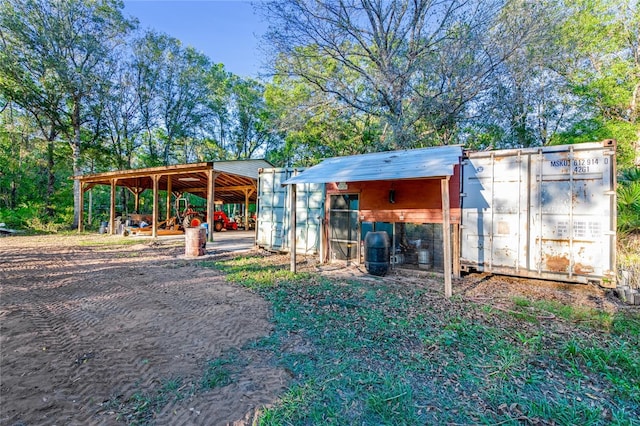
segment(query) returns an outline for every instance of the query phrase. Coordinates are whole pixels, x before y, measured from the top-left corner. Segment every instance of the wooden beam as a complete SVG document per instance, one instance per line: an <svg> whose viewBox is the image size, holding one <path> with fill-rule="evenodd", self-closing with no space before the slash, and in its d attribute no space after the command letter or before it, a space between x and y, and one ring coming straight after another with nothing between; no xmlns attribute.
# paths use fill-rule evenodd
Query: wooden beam
<svg viewBox="0 0 640 426"><path fill-rule="evenodd" d="M158 203L158 192L159 182L161 175L152 175L153 187L153 200L152 223L152 237L157 239L158 234L157 232L159 220Z"/></svg>
<svg viewBox="0 0 640 426"><path fill-rule="evenodd" d="M207 242L213 242L213 235L215 231L214 215L215 209L215 181L219 174L214 172L213 167L207 171L207 188L206 192L207 204L207 219L208 233Z"/></svg>
<svg viewBox="0 0 640 426"><path fill-rule="evenodd" d="M444 264L444 278L445 296L449 299L452 295L452 264L450 218L449 182L450 177L448 176L445 178L441 179L441 192L443 216L443 242Z"/></svg>
<svg viewBox="0 0 640 426"><path fill-rule="evenodd" d="M244 224L244 230L249 230L249 199L250 195L249 190L244 190L245 195Z"/></svg>
<svg viewBox="0 0 640 426"><path fill-rule="evenodd" d="M134 196L134 210L135 214L140 213L139 210L140 199L139 197L142 192L144 192L145 188L141 187L140 186L139 182L140 178L136 179L136 186L134 187L125 186Z"/></svg>
<svg viewBox="0 0 640 426"><path fill-rule="evenodd" d="M296 253L297 249L296 244L296 201L297 203L296 190L297 192L296 184L292 184L290 187L290 270L292 273L296 273Z"/></svg>
<svg viewBox="0 0 640 426"><path fill-rule="evenodd" d="M171 216L171 206L172 184L172 180L171 176L168 176L167 179L166 201L166 219L164 219L168 222L170 220Z"/></svg>
<svg viewBox="0 0 640 426"><path fill-rule="evenodd" d="M125 188L135 195L144 192L145 188L141 187L133 187L125 186Z"/></svg>
<svg viewBox="0 0 640 426"><path fill-rule="evenodd" d="M249 185L243 185L241 186L217 186L216 191L221 193L239 191L251 190L255 190L255 186ZM196 192L206 193L208 187L191 187L189 188L185 188L181 191L193 193Z"/></svg>
<svg viewBox="0 0 640 426"><path fill-rule="evenodd" d="M204 173L213 168L213 162L204 162L200 163L164 166L130 170L124 170L100 173L82 176L75 176L72 178L84 181L92 181L94 182L102 180L107 183L112 178L121 179L126 179L136 177L145 177L162 176L187 173L196 173L200 172Z"/></svg>
<svg viewBox="0 0 640 426"><path fill-rule="evenodd" d="M113 178L110 182L110 210L109 233L111 235L115 235L115 213L116 187L117 179Z"/></svg>
<svg viewBox="0 0 640 426"><path fill-rule="evenodd" d="M93 211L93 189L88 187L87 189L89 193L88 208L88 219L87 217L88 224L92 224L93 215L92 217Z"/></svg>
<svg viewBox="0 0 640 426"><path fill-rule="evenodd" d="M141 187L138 186L134 187L125 186L125 188L129 190L134 196L134 209L135 213L139 213L139 201L140 201L139 197L141 193L145 191L145 188Z"/></svg>

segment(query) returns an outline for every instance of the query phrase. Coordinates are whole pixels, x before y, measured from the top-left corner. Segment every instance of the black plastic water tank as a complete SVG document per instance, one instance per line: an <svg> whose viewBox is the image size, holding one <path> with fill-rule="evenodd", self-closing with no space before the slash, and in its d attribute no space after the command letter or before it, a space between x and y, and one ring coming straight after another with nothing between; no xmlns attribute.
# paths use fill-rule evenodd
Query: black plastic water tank
<svg viewBox="0 0 640 426"><path fill-rule="evenodd" d="M383 276L388 272L390 259L390 239L388 234L384 230L379 232L368 232L365 237L364 243L365 249L365 266L369 274Z"/></svg>

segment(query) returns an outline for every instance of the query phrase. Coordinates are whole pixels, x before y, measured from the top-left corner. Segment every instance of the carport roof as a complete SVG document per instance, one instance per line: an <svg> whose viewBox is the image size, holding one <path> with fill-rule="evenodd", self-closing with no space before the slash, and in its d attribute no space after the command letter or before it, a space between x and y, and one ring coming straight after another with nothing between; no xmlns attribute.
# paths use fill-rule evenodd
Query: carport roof
<svg viewBox="0 0 640 426"><path fill-rule="evenodd" d="M451 176L454 174L454 166L459 163L463 153L461 145L403 150L329 158L314 166L287 180L283 184L345 182L410 179Z"/></svg>
<svg viewBox="0 0 640 426"><path fill-rule="evenodd" d="M97 185L110 185L114 178L117 186L122 186L139 191L153 188L153 177L158 177L158 189L165 191L171 186L171 191L191 193L207 199L207 190L208 174L211 170L216 177L215 182L215 198L226 203L245 203L245 191L251 191L250 199L255 201L257 194L257 182L259 169L273 167L271 163L260 159L253 160L241 160L206 162L137 169L116 171L78 176L73 177L84 185L85 190Z"/></svg>

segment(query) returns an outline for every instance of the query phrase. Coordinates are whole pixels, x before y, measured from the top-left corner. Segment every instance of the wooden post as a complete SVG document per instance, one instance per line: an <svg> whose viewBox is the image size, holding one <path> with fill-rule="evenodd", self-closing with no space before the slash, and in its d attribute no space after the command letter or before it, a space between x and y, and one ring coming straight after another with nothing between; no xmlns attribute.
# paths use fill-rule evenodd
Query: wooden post
<svg viewBox="0 0 640 426"><path fill-rule="evenodd" d="M443 242L444 264L444 276L445 296L448 298L452 296L452 263L450 225L450 211L449 188L449 175L445 178L441 179L442 215L443 213Z"/></svg>
<svg viewBox="0 0 640 426"><path fill-rule="evenodd" d="M134 187L126 187L134 196L134 212L136 213L140 213L139 209L140 199L139 197L142 192L146 189L136 186Z"/></svg>
<svg viewBox="0 0 640 426"><path fill-rule="evenodd" d="M153 187L153 201L152 224L152 238L157 238L158 234L157 230L158 224L159 215L158 208L158 197L159 183L160 175L152 175Z"/></svg>
<svg viewBox="0 0 640 426"><path fill-rule="evenodd" d="M81 180L80 182L79 207L80 207L79 211L78 226L78 232L83 232L84 228L83 224L84 220L84 184Z"/></svg>
<svg viewBox="0 0 640 426"><path fill-rule="evenodd" d="M115 235L115 211L116 189L116 185L117 179L111 179L110 202L110 210L109 233L111 235Z"/></svg>
<svg viewBox="0 0 640 426"><path fill-rule="evenodd" d="M87 220L89 225L91 225L93 216L92 217L93 207L93 198L92 196L93 190L91 187L89 190L88 210L88 216Z"/></svg>
<svg viewBox="0 0 640 426"><path fill-rule="evenodd" d="M244 223L244 227L245 231L250 229L249 228L249 200L250 194L252 190L245 189L244 191L245 195L245 206Z"/></svg>
<svg viewBox="0 0 640 426"><path fill-rule="evenodd" d="M461 274L460 259L460 249L461 245L460 238L460 224L455 223L457 224L453 224L453 275L456 278L460 278Z"/></svg>
<svg viewBox="0 0 640 426"><path fill-rule="evenodd" d="M168 175L167 178L166 200L166 218L167 224L171 217L171 206L172 184L172 179L171 175Z"/></svg>
<svg viewBox="0 0 640 426"><path fill-rule="evenodd" d="M208 233L207 242L213 242L213 234L215 231L214 215L215 209L215 180L218 175L213 169L207 170L207 216L206 220L208 225Z"/></svg>
<svg viewBox="0 0 640 426"><path fill-rule="evenodd" d="M140 212L140 195L142 191L139 190L141 189L137 187L136 187L134 192L133 190L134 196L134 210L136 214L139 214Z"/></svg>
<svg viewBox="0 0 640 426"><path fill-rule="evenodd" d="M290 270L292 273L296 273L296 249L297 251L296 242L296 189L297 191L296 184L292 184L290 187L290 239Z"/></svg>
<svg viewBox="0 0 640 426"><path fill-rule="evenodd" d="M139 182L139 178L136 178L136 184L134 188L134 189L129 188L134 195L134 212L137 214L141 213L140 212L140 200L139 196L142 192Z"/></svg>

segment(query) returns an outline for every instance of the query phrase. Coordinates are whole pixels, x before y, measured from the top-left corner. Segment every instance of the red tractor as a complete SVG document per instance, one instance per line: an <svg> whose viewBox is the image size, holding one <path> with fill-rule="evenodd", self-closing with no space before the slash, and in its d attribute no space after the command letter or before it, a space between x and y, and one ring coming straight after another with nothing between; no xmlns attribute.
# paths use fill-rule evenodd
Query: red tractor
<svg viewBox="0 0 640 426"><path fill-rule="evenodd" d="M223 229L232 230L238 230L238 225L235 221L231 221L223 211L214 211L214 229L217 233Z"/></svg>
<svg viewBox="0 0 640 426"><path fill-rule="evenodd" d="M197 211L193 206L189 205L183 210L179 208L175 209L178 211L180 222L183 228L197 227L206 221L206 212ZM230 220L224 212L220 211L214 211L214 223L213 227L214 231L219 232L223 230L237 230L238 226L236 222ZM179 198L177 201L177 206L179 206L179 201L185 199ZM179 214L182 210L182 215Z"/></svg>

